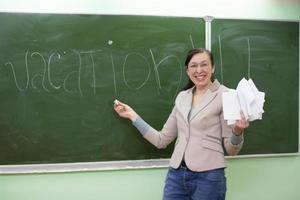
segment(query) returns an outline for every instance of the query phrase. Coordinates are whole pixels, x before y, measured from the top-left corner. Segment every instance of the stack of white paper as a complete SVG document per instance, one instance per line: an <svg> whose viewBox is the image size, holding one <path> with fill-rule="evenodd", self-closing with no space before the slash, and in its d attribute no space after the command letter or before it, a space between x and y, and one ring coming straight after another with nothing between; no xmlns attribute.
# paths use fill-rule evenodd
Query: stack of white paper
<svg viewBox="0 0 300 200"><path fill-rule="evenodd" d="M241 110L248 121L252 121L258 119L262 119L262 113L264 113L263 107L265 100L265 93L258 90L255 85L251 78L247 81L244 77L239 83L235 91L232 89L228 92L223 93L223 109L224 119L227 120L228 125L234 124L236 120L239 120L241 116Z"/></svg>

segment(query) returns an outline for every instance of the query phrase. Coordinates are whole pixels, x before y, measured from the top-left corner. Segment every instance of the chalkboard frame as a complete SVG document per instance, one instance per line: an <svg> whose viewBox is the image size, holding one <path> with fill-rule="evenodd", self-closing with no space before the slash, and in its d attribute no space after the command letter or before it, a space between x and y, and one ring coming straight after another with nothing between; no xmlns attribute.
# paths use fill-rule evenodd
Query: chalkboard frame
<svg viewBox="0 0 300 200"><path fill-rule="evenodd" d="M17 165L0 165L0 174L33 174L56 173L84 172L103 171L123 170L146 169L155 169L166 168L170 165L168 164L170 159L150 159L146 160L136 160L120 161L98 162L71 163L47 164L39 164ZM225 156L225 160L245 159L250 158L259 158L282 157L289 157L300 156L299 152L295 153L270 154L259 154L245 155L229 156Z"/></svg>

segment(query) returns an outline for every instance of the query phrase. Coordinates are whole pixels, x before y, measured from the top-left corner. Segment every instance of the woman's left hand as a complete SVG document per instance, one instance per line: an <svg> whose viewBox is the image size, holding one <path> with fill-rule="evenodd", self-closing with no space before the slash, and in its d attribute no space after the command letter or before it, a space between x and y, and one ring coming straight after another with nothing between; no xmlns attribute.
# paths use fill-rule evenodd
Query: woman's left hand
<svg viewBox="0 0 300 200"><path fill-rule="evenodd" d="M246 120L245 116L241 110L241 119L236 121L236 123L234 125L233 130L232 130L234 134L238 136L242 134L245 128L246 129L248 126L249 128L249 122L250 121Z"/></svg>

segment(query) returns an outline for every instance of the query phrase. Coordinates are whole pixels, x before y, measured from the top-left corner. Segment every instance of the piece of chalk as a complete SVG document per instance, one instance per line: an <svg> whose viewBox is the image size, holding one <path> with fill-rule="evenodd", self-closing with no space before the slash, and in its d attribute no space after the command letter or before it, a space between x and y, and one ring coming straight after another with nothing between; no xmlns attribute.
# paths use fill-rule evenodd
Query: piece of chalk
<svg viewBox="0 0 300 200"><path fill-rule="evenodd" d="M118 105L119 103L119 102L116 98L114 101L114 104Z"/></svg>

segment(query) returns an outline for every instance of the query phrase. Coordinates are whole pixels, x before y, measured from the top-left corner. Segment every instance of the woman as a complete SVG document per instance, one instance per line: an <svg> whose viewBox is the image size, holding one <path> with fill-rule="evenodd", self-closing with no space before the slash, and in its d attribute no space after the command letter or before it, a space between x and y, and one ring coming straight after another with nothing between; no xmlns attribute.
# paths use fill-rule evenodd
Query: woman
<svg viewBox="0 0 300 200"><path fill-rule="evenodd" d="M169 117L161 131L157 131L149 125L129 106L121 102L115 103L114 108L117 113L122 117L130 119L144 137L146 139L158 148L164 148L177 137L174 150L170 160L170 166L165 184L163 200L224 200L226 191L226 180L224 170L226 166L222 144L229 155L236 155L241 149L243 142L243 130L248 127L249 123L241 112L241 119L236 121L233 127L228 126L223 117L222 100L222 93L227 91L227 88L214 79L213 74L215 70L213 56L209 50L201 49L193 49L188 52L185 63L189 80L188 84L178 95L175 101L175 105Z"/></svg>

